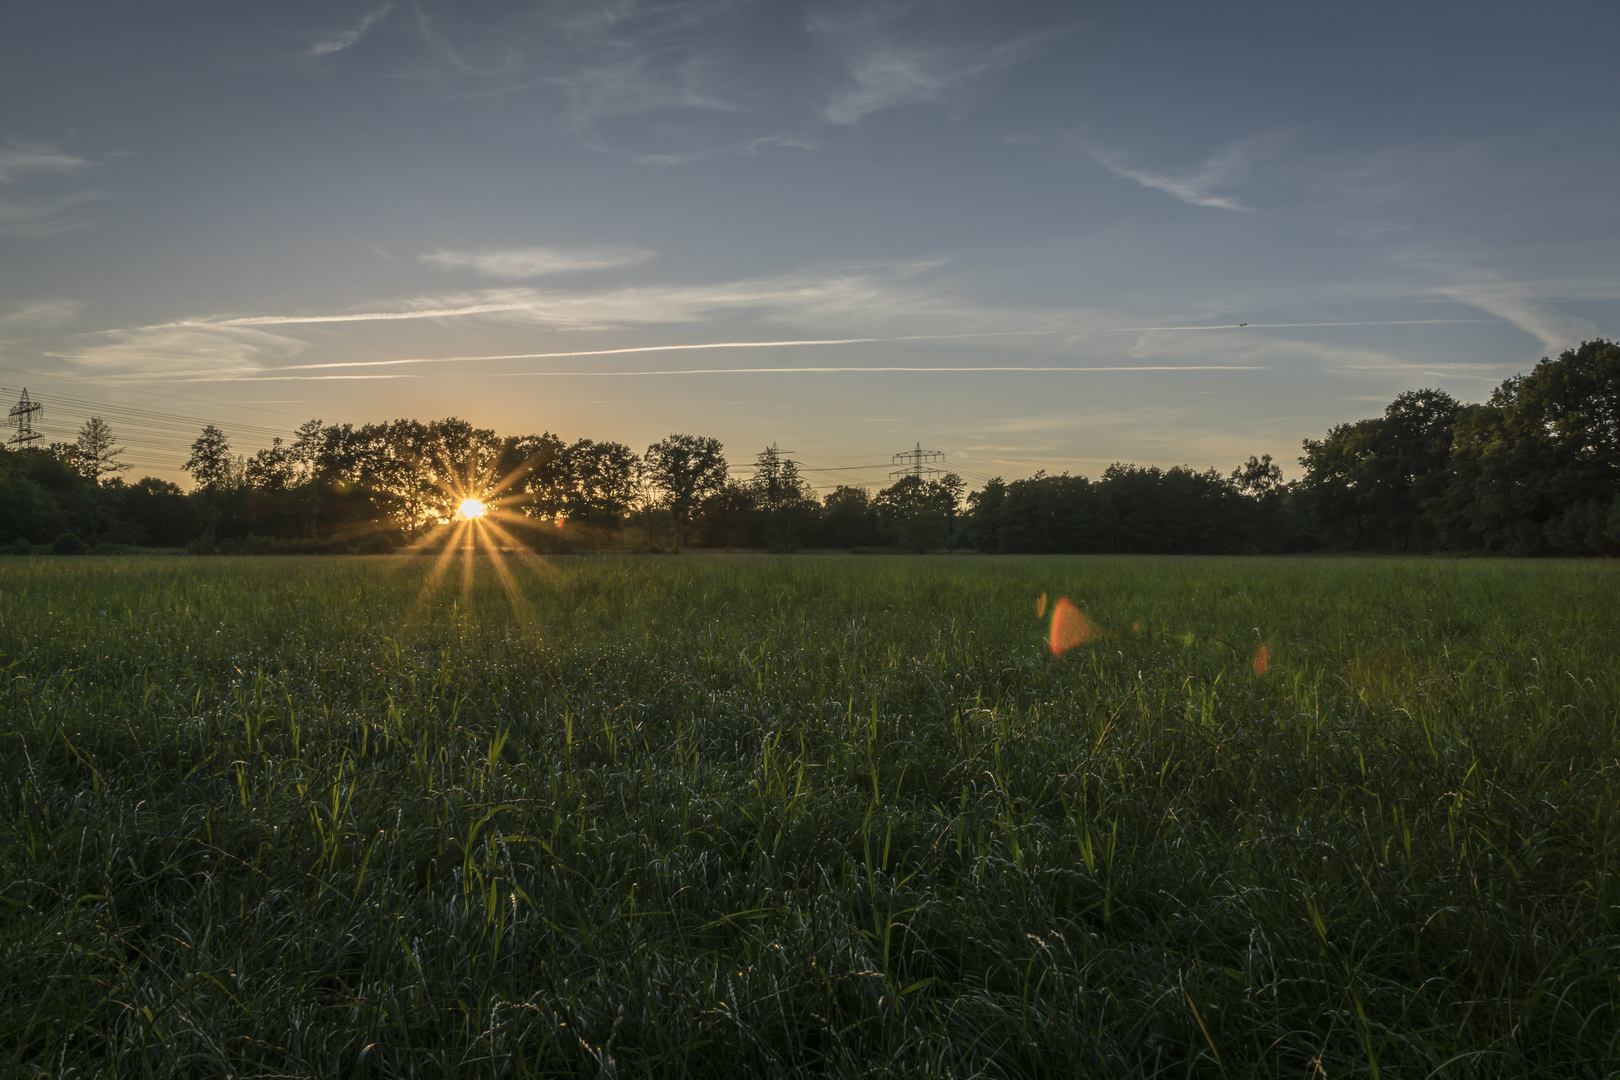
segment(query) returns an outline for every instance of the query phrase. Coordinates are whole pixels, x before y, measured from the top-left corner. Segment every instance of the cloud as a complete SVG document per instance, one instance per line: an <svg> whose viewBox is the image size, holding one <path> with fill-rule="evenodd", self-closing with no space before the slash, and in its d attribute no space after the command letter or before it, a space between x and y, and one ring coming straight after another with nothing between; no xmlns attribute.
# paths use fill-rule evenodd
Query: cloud
<svg viewBox="0 0 1620 1080"><path fill-rule="evenodd" d="M322 56L346 50L356 44L369 29L384 20L392 9L393 3L387 3L369 12L352 28L335 34L329 38L313 43L307 52L312 56Z"/></svg>
<svg viewBox="0 0 1620 1080"><path fill-rule="evenodd" d="M1548 352L1557 352L1598 336L1598 327L1588 320L1568 315L1556 309L1532 287L1508 281L1488 272L1476 271L1468 274L1468 280L1437 287L1430 291L1496 316L1537 339Z"/></svg>
<svg viewBox="0 0 1620 1080"><path fill-rule="evenodd" d="M520 95L582 146L644 165L675 166L717 157L753 155L774 147L813 148L824 126L853 124L873 112L906 104L950 101L994 72L1013 67L1071 28L1016 37L996 33L981 14L970 27L914 4L863 4L856 17L842 19L732 0L556 0L552 3L472 7L435 0L417 0L411 11L426 50L405 75L433 82L457 98Z"/></svg>
<svg viewBox="0 0 1620 1080"><path fill-rule="evenodd" d="M546 289L527 287L491 289L386 302L391 309L329 313L238 315L188 319L142 328L152 330L176 327L250 327L279 325L353 323L494 316L576 330L636 325L689 323L711 318L749 316L787 324L833 318L858 318L868 321L911 316L939 319L973 317L974 312L960 300L913 282L916 277L941 265L939 259L799 272L767 278L693 285L655 285L601 289Z"/></svg>
<svg viewBox="0 0 1620 1080"><path fill-rule="evenodd" d="M644 164L676 164L722 155L755 153L762 147L799 138L760 116L759 95L770 92L740 70L758 62L743 36L750 27L733 0L624 0L512 5L471 14L466 6L423 0L413 5L416 28L428 52L406 75L435 83L458 99L522 94L554 119L564 133L586 147Z"/></svg>
<svg viewBox="0 0 1620 1080"><path fill-rule="evenodd" d="M856 344L889 343L935 340L954 340L990 337L1025 336L1059 332L1055 331L1006 331L983 333L930 334L830 339L682 343L582 350L464 356L418 357L372 361L344 361L291 365L281 370L374 367L442 363L455 363L564 358L687 351L836 346Z"/></svg>
<svg viewBox="0 0 1620 1080"><path fill-rule="evenodd" d="M43 328L60 326L74 320L83 308L82 302L65 299L47 299L28 303L16 308L0 317L0 329L31 327Z"/></svg>
<svg viewBox="0 0 1620 1080"><path fill-rule="evenodd" d="M1104 149L1085 142L1076 143L1106 169L1123 178L1168 195L1189 205L1239 212L1252 212L1251 208L1233 196L1220 194L1217 189L1233 186L1246 178L1254 162L1275 152L1277 140L1271 136L1236 141L1189 173L1179 174L1152 171L1135 165L1121 152Z"/></svg>
<svg viewBox="0 0 1620 1080"><path fill-rule="evenodd" d="M987 49L928 47L911 44L872 43L858 48L848 71L853 84L834 93L824 113L827 120L835 124L852 125L875 111L912 104L943 102L974 81L996 71L1013 67L1034 55L1049 35L1010 40Z"/></svg>
<svg viewBox="0 0 1620 1080"><path fill-rule="evenodd" d="M10 149L0 149L0 184L18 183L26 176L40 173L60 175L88 171L97 164L86 159L64 153L50 146L43 145L11 144Z"/></svg>
<svg viewBox="0 0 1620 1080"><path fill-rule="evenodd" d="M605 370L539 370L531 371L416 374L410 373L323 375L288 375L273 373L234 376L230 375L178 376L172 382L329 381L418 380L449 378L597 377L627 378L743 375L860 374L1091 374L1211 372L1252 372L1269 370L1260 366L1216 365L1041 366L991 365L968 366L890 365L844 365L838 366L701 368Z"/></svg>
<svg viewBox="0 0 1620 1080"><path fill-rule="evenodd" d="M958 336L1019 335L1076 329L1073 313L980 308L927 275L942 264L935 260L814 269L765 278L686 285L654 285L598 289L547 289L528 287L489 289L380 302L360 311L217 315L80 335L73 350L56 354L85 365L176 375L264 372L319 344L318 361L334 347L351 355L367 341L365 324L427 319L470 335L494 334L503 344L530 327L581 333L715 323L756 328L768 344L781 339L819 343L831 337L826 329L848 327L854 331L837 339L918 340ZM592 349L554 349L558 354L599 355L637 351L641 347ZM655 346L648 349L753 347L753 340L711 344ZM488 348L507 360L535 357L536 349ZM459 326L456 321L471 319L486 325ZM326 332L353 328L340 337Z"/></svg>
<svg viewBox="0 0 1620 1080"><path fill-rule="evenodd" d="M443 250L421 255L420 260L448 270L472 270L484 276L511 279L524 279L559 273L622 266L643 262L655 256L654 252L625 247L594 246L569 249L538 247L477 252Z"/></svg>
<svg viewBox="0 0 1620 1080"><path fill-rule="evenodd" d="M74 192L25 193L13 195L0 192L0 233L17 236L41 236L78 229L90 224L88 220L72 213L75 208L103 197L95 191L86 190ZM29 184L42 182L56 188L67 178L92 171L99 163L63 152L49 145L12 144L0 151L0 187L27 188Z"/></svg>
<svg viewBox="0 0 1620 1080"><path fill-rule="evenodd" d="M104 376L128 375L145 378L204 371L217 375L248 375L297 357L308 345L286 334L242 326L191 324L168 324L103 332L93 336L92 342L84 347L48 352L44 355L68 361Z"/></svg>

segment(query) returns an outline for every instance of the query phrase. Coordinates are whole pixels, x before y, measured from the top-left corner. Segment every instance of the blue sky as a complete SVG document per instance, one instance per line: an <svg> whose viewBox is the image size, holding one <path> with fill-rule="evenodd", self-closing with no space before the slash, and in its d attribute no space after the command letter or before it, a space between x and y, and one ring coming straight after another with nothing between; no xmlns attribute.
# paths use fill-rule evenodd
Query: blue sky
<svg viewBox="0 0 1620 1080"><path fill-rule="evenodd" d="M816 480L882 482L890 454L918 443L941 450L972 479L1065 470L1095 475L1111 460L1229 469L1250 453L1273 453L1295 474L1299 443L1424 385L1477 401L1502 379L1579 340L1620 333L1620 146L1611 76L1591 48L1620 31L1616 4L1395 4L503 3L40 4L10 12L0 50L0 384L44 399L52 438L104 405L141 471L178 477L190 418L216 420L246 452L313 415L333 422L459 416L499 430L648 443L674 430L719 436L735 462L774 442L820 470Z"/></svg>

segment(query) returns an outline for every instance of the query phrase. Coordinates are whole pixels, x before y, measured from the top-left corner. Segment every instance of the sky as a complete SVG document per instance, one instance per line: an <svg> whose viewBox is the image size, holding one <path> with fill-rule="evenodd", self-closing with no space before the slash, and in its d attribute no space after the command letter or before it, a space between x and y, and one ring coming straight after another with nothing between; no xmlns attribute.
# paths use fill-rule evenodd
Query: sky
<svg viewBox="0 0 1620 1080"><path fill-rule="evenodd" d="M717 436L739 465L773 443L803 464L814 484L884 484L896 451L934 449L971 481L1065 471L1095 476L1112 461L1230 470L1250 454L1272 454L1294 478L1302 440L1379 411L1400 391L1437 386L1468 402L1580 340L1620 335L1620 123L1610 70L1590 49L1620 32L1615 3L763 3L669 0L96 4L59 0L10 9L0 47L0 389L43 400L46 437L68 441L89 414L108 417L138 471L174 479L200 424L217 422L244 453L314 416L334 423L456 416L505 434L541 432L644 446L674 431Z"/></svg>

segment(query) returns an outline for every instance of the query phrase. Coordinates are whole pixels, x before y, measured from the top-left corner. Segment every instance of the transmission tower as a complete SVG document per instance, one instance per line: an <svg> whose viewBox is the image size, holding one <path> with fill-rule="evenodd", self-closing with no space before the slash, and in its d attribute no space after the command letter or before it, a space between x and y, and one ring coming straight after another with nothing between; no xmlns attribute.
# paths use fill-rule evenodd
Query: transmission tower
<svg viewBox="0 0 1620 1080"><path fill-rule="evenodd" d="M8 411L8 425L16 429L16 433L8 440L8 445L15 445L24 450L32 449L35 442L43 437L42 433L36 432L33 428L33 421L43 415L43 404L30 398L25 387L18 402Z"/></svg>
<svg viewBox="0 0 1620 1080"><path fill-rule="evenodd" d="M898 453L893 455L891 464L906 464L908 467L892 472L888 475L892 481L910 474L920 479L925 476L943 475L944 470L926 467L924 463L943 459L945 452L932 450L923 451L919 442L913 450Z"/></svg>

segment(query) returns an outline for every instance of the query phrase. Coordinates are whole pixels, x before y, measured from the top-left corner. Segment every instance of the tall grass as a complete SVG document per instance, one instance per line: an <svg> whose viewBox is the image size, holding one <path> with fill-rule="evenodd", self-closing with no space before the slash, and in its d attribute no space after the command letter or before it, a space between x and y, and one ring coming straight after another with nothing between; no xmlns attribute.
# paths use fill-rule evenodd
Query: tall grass
<svg viewBox="0 0 1620 1080"><path fill-rule="evenodd" d="M984 1075L989 1076L1605 1076L1620 1070L1620 761L1620 572L1601 563L1075 558L575 558L496 571L486 560L425 589L427 560L0 560L0 1074L98 1076ZM1034 609L1040 593L1071 598L1103 634L1054 658Z"/></svg>

